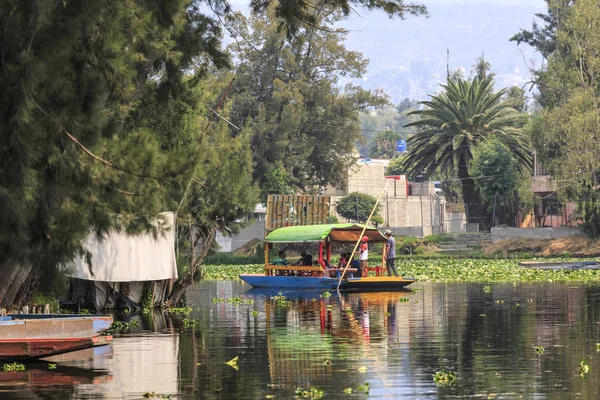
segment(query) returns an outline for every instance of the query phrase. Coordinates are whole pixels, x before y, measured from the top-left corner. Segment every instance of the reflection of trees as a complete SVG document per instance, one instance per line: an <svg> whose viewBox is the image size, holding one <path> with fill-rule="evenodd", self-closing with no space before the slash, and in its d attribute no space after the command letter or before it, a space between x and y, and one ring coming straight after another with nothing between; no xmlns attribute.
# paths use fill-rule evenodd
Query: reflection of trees
<svg viewBox="0 0 600 400"><path fill-rule="evenodd" d="M235 307L225 302L202 307L192 316L199 321L197 329L184 329L180 341L180 391L204 397L213 397L219 393L233 395L243 393L245 397L264 398L266 385L272 384L286 391L274 394L283 397L298 386L318 386L330 393L341 393L344 387L356 386L368 379L386 382L401 380L418 391L438 390L438 396L469 396L496 393L507 398L518 396L564 399L566 393L581 393L591 398L600 393L596 379L581 380L577 375L577 364L585 357L591 368L590 377L600 369L600 362L595 355L595 343L600 341L600 291L593 287L570 288L566 285L492 285L492 293L485 293L481 284L424 284L424 290L411 293L346 293L323 298L317 295L289 296L290 305L279 305L267 295L255 296L255 305ZM432 374L443 367L456 371L460 380L456 386L435 389ZM239 373L222 363L240 355ZM368 365L368 374L360 374L356 368ZM534 352L537 345L545 346L544 355ZM253 308L261 312L256 318L250 314ZM408 295L409 304L398 301ZM203 294L203 299L209 299L216 294ZM232 295L219 293L222 298Z"/></svg>
<svg viewBox="0 0 600 400"><path fill-rule="evenodd" d="M491 293L485 294L482 285L426 285L423 295L422 314L410 322L412 330L410 359L412 371L426 370L431 371L445 367L457 371L461 385L438 389L444 393L461 396L470 396L477 393L504 393L512 391L525 397L546 396L559 399L570 393L600 393L597 381L581 381L576 373L578 362L585 357L592 367L590 356L600 335L600 304L597 300L600 295L596 288L570 288L566 285L495 285ZM539 355L534 351L537 344L545 347L544 353Z"/></svg>

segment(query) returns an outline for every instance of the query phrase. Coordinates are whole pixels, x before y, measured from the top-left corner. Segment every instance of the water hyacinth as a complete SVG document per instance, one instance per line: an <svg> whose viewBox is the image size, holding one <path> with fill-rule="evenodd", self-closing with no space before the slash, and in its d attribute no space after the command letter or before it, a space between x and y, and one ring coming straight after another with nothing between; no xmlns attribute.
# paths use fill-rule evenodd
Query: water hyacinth
<svg viewBox="0 0 600 400"><path fill-rule="evenodd" d="M492 282L496 283L509 282L578 282L583 283L600 282L600 271L594 270L583 270L573 271L565 270L559 271L534 269L518 266L520 260L510 259L489 259L413 258L398 258L397 263L397 269L401 275L413 277L419 282ZM204 278L213 280L222 279L238 279L239 274L264 272L264 266L260 264L251 264L247 265L207 265ZM551 259L543 259L539 261L554 261ZM484 291L488 292L491 287ZM559 261L566 261L564 258Z"/></svg>

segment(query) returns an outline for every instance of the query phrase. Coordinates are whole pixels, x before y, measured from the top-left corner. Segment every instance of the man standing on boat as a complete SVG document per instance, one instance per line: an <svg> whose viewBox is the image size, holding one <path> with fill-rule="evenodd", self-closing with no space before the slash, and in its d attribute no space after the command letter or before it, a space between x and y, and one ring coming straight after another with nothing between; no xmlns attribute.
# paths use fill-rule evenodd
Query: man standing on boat
<svg viewBox="0 0 600 400"><path fill-rule="evenodd" d="M385 254L385 260L388 273L388 276L392 276L392 272L397 278L399 275L395 267L396 253L396 246L395 239L393 238L391 230L387 229L384 233L387 239L386 243Z"/></svg>
<svg viewBox="0 0 600 400"><path fill-rule="evenodd" d="M362 242L359 249L360 271L362 277L364 277L368 276L368 238L369 237L365 236L362 238Z"/></svg>

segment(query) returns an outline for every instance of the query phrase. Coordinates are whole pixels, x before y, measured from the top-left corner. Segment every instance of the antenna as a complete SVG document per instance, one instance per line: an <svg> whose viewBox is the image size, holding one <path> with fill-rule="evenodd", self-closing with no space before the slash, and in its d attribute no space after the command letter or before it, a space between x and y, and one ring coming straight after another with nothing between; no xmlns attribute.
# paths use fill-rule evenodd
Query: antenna
<svg viewBox="0 0 600 400"><path fill-rule="evenodd" d="M447 79L449 82L450 78L449 61L449 48L447 44Z"/></svg>

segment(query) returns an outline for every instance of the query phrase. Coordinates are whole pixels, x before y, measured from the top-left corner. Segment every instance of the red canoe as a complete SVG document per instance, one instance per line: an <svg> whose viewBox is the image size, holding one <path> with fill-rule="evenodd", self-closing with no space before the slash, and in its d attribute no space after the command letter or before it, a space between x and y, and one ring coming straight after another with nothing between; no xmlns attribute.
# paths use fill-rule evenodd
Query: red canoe
<svg viewBox="0 0 600 400"><path fill-rule="evenodd" d="M113 336L101 334L112 325L112 317L103 315L91 315L87 316L75 315L48 315L33 314L29 315L11 315L4 317L0 317L0 362L40 358L98 346L109 345Z"/></svg>

